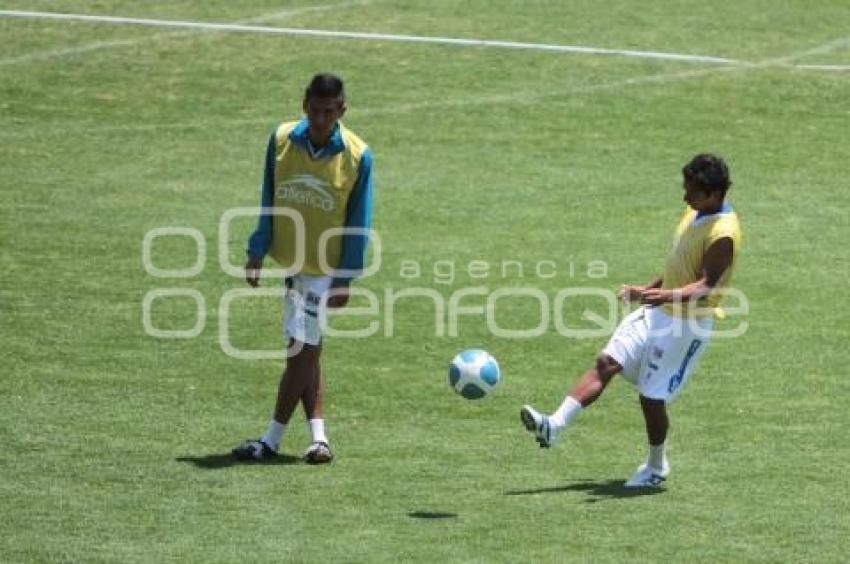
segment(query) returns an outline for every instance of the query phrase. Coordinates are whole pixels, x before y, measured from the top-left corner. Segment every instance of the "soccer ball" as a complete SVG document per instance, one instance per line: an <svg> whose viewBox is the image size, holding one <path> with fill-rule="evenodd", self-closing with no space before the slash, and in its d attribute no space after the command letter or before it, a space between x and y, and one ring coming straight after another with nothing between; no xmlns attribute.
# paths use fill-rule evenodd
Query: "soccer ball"
<svg viewBox="0 0 850 564"><path fill-rule="evenodd" d="M458 353L451 362L449 369L449 384L456 392L465 398L473 400L482 398L489 394L500 381L500 370L496 359L486 351L478 349L469 349Z"/></svg>

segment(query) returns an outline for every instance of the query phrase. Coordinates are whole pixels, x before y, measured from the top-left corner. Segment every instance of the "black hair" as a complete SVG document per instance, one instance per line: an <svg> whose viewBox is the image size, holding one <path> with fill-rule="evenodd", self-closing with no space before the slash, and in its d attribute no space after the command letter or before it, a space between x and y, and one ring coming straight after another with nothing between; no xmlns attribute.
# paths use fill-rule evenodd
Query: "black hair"
<svg viewBox="0 0 850 564"><path fill-rule="evenodd" d="M697 155L687 164L682 168L682 173L686 181L695 183L699 188L708 193L718 191L724 196L729 188L732 184L728 167L722 158L713 154L707 153L703 153Z"/></svg>
<svg viewBox="0 0 850 564"><path fill-rule="evenodd" d="M319 73L314 76L306 88L304 98L305 102L313 97L328 98L345 98L344 85L342 79L335 75L327 73Z"/></svg>

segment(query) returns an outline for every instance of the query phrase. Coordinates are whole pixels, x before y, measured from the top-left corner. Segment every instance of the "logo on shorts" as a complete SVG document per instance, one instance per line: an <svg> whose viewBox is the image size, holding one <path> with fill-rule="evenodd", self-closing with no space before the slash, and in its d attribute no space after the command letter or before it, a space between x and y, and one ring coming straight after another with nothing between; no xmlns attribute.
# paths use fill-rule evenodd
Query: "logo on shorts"
<svg viewBox="0 0 850 564"><path fill-rule="evenodd" d="M685 379L687 366L697 351L700 347L702 343L699 339L694 339L691 343L680 366L679 370L670 377L668 388L668 393L672 394L676 391Z"/></svg>

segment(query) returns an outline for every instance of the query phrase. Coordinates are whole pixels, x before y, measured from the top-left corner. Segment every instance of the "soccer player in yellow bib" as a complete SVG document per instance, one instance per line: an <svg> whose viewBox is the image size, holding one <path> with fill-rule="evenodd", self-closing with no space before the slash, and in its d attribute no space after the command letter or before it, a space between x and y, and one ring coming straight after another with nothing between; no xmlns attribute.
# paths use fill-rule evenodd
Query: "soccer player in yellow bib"
<svg viewBox="0 0 850 564"><path fill-rule="evenodd" d="M303 102L305 117L298 121L281 124L271 136L267 147L262 194L262 213L247 248L246 281L253 286L258 286L264 256L269 253L282 267L297 271L286 280L284 292L284 331L288 344L286 366L280 381L274 412L265 434L261 438L246 441L232 450L238 459L266 459L277 454L291 417L299 402L303 405L313 439L303 458L310 463L328 463L334 458L324 427L322 374L320 364L323 325L327 308L344 307L348 300L350 279L362 272L371 219L372 195L372 153L366 144L339 121L346 111L344 84L338 76L318 73L307 86Z"/></svg>
<svg viewBox="0 0 850 564"><path fill-rule="evenodd" d="M542 447L550 447L574 417L598 398L611 380L618 373L637 387L649 444L649 456L625 484L629 487L657 487L668 477L670 468L665 451L669 422L666 405L679 394L708 343L714 318L723 312L719 308L724 288L728 288L741 242L741 232L737 216L725 199L731 183L728 167L722 159L712 154L699 154L683 167L684 200L688 207L676 230L674 240L662 276L644 286L622 286L620 296L623 300L643 304L622 321L592 367L577 381L555 413L546 415L527 405L520 410L522 422Z"/></svg>

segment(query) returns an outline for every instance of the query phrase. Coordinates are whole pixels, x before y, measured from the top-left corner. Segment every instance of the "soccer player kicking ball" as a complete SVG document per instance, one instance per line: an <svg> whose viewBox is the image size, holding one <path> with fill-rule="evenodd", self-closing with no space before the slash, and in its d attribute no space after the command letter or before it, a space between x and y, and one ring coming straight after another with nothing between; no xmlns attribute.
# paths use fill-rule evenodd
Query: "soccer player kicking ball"
<svg viewBox="0 0 850 564"><path fill-rule="evenodd" d="M284 331L288 344L286 365L280 382L273 416L264 435L260 439L249 440L233 449L233 455L241 460L264 459L277 454L292 414L300 401L303 405L313 440L304 457L308 463L328 463L334 458L324 429L322 377L320 363L323 323L327 308L344 307L348 300L350 279L362 272L371 218L372 194L372 153L365 143L339 122L346 110L343 82L333 74L318 74L307 86L303 102L304 117L300 121L281 124L271 136L267 148L262 189L262 213L247 248L246 281L257 287L264 256L269 253L284 268L295 267L299 272L286 279L284 294ZM296 219L270 211L294 214ZM341 233L339 228L353 228Z"/></svg>
<svg viewBox="0 0 850 564"><path fill-rule="evenodd" d="M666 407L681 391L699 358L706 348L715 316L723 316L719 306L724 289L729 284L741 240L741 233L737 216L724 198L731 184L728 168L722 159L712 154L698 154L683 169L684 201L689 206L679 224L662 276L645 286L622 286L619 296L624 300L643 304L622 321L595 363L572 388L558 409L551 415L542 414L530 406L524 406L520 413L523 424L535 437L541 447L550 447L575 416L599 397L613 377L619 373L637 387L649 443L649 457L626 483L626 487L658 487L667 477L671 470L664 450L669 424Z"/></svg>

